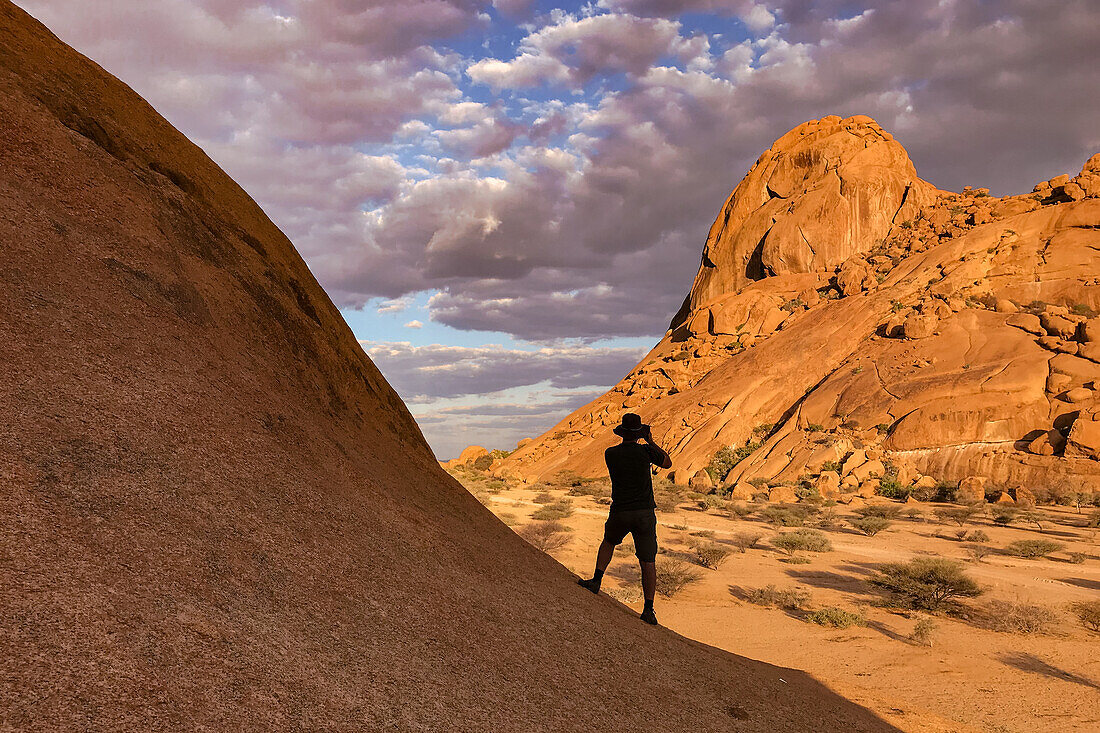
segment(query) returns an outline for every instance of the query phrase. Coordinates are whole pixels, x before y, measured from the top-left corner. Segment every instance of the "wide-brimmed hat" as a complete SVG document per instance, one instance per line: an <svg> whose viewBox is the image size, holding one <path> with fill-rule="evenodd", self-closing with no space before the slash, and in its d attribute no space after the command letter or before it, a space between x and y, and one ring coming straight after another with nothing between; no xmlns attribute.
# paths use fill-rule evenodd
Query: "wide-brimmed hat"
<svg viewBox="0 0 1100 733"><path fill-rule="evenodd" d="M642 423L640 416L634 413L625 413L622 417L621 424L613 428L613 432L618 435L625 438L637 438L641 437L649 426Z"/></svg>

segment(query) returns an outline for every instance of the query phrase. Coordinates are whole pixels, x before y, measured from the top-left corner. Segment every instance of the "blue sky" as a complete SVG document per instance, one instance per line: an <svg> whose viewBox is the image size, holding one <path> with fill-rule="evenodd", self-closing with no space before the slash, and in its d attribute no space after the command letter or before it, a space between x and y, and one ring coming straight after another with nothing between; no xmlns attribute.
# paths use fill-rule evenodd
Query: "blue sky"
<svg viewBox="0 0 1100 733"><path fill-rule="evenodd" d="M538 434L626 373L663 332L691 284L707 229L730 191L771 142L802 121L831 114L872 116L906 146L921 176L944 188L987 186L996 194L1019 192L1060 173L1074 173L1100 145L1100 96L1095 94L1100 7L1094 2L919 0L877 2L774 0L599 0L582 4L516 0L157 0L97 0L94 13L70 0L16 0L62 38L131 85L240 183L291 238L379 367L408 402L440 458L450 457L469 442L509 448L521 437Z"/></svg>

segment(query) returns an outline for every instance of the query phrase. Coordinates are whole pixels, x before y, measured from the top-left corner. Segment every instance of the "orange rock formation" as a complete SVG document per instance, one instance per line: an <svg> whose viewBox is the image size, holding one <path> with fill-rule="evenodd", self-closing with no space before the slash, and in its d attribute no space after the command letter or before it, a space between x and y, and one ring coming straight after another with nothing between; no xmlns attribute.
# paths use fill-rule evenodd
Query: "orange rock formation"
<svg viewBox="0 0 1100 733"><path fill-rule="evenodd" d="M1058 176L1025 195L995 198L982 188L947 193L918 178L905 150L869 117L832 117L802 124L776 141L735 189L710 230L693 287L662 341L615 387L509 457L498 470L526 479L547 478L562 470L598 476L612 427L626 410L643 414L673 456L675 482L688 484L723 447L745 447L750 455L719 480L738 497L749 498L762 485L791 484L809 473L828 494L853 493L893 465L906 483L928 486L973 477L1005 485L1100 489L1100 156L1092 156L1077 177ZM820 474L826 463L842 464L839 474Z"/></svg>
<svg viewBox="0 0 1100 733"><path fill-rule="evenodd" d="M292 246L239 187L127 87L75 52L6 0L0 2L0 350L0 477L0 728L15 730L463 730L889 730L881 721L800 673L735 657L647 626L612 600L579 591L564 568L520 540L440 469L406 408L376 370Z"/></svg>

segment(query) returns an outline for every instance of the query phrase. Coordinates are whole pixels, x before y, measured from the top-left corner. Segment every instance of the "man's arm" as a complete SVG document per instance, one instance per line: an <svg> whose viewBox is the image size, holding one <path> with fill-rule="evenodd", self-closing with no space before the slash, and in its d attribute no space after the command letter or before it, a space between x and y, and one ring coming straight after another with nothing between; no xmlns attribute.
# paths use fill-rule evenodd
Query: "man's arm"
<svg viewBox="0 0 1100 733"><path fill-rule="evenodd" d="M646 444L647 449L650 454L654 464L663 469L671 468L672 464L670 457L662 448L655 443L652 437L650 429L647 427L642 437Z"/></svg>

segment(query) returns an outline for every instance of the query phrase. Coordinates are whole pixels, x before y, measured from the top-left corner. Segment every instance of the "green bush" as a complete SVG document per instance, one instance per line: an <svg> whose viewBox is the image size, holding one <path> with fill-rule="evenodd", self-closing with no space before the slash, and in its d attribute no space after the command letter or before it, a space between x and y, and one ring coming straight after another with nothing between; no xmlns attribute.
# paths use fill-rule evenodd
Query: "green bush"
<svg viewBox="0 0 1100 733"><path fill-rule="evenodd" d="M1018 540L1011 543L1005 547L1005 552L1014 556L1029 559L1045 558L1049 554L1064 549L1065 545L1061 543L1049 540L1041 539L1030 539L1026 540Z"/></svg>
<svg viewBox="0 0 1100 733"><path fill-rule="evenodd" d="M707 543L696 543L692 548L692 558L697 564L709 569L717 569L727 558L732 551L727 548L717 543L709 542Z"/></svg>
<svg viewBox="0 0 1100 733"><path fill-rule="evenodd" d="M548 521L558 520L566 518L573 514L572 502L562 499L549 504L544 505L537 509L531 514L531 518L535 520Z"/></svg>
<svg viewBox="0 0 1100 733"><path fill-rule="evenodd" d="M800 551L819 552L828 552L833 549L828 538L820 531L806 528L780 534L770 540L770 544L777 549L781 550L791 556Z"/></svg>
<svg viewBox="0 0 1100 733"><path fill-rule="evenodd" d="M854 511L861 517L874 517L893 520L899 518L902 512L902 507L898 505L888 504L870 504L858 508Z"/></svg>
<svg viewBox="0 0 1100 733"><path fill-rule="evenodd" d="M741 447L727 446L720 449L714 454L705 470L716 483L724 479L731 469L760 447L760 442L750 442Z"/></svg>
<svg viewBox="0 0 1100 733"><path fill-rule="evenodd" d="M867 620L862 614L854 613L832 606L828 606L807 613L806 620L824 626L839 628L847 628L854 625L861 626L867 626Z"/></svg>
<svg viewBox="0 0 1100 733"><path fill-rule="evenodd" d="M764 521L775 526L792 527L802 527L810 513L805 506L797 505L770 505L761 510L759 514Z"/></svg>
<svg viewBox="0 0 1100 733"><path fill-rule="evenodd" d="M892 526L892 522L882 517L876 516L865 516L848 520L852 526L867 536L873 536L886 529Z"/></svg>
<svg viewBox="0 0 1100 733"><path fill-rule="evenodd" d="M907 498L912 490L912 486L904 486L897 480L895 476L886 475L881 478L876 493L881 496L892 499L903 500Z"/></svg>
<svg viewBox="0 0 1100 733"><path fill-rule="evenodd" d="M756 605L779 608L787 610L805 610L810 606L811 596L809 592L795 587L781 591L772 583L763 588L751 589L747 591L746 596L747 601Z"/></svg>
<svg viewBox="0 0 1100 733"><path fill-rule="evenodd" d="M1100 632L1100 600L1092 600L1088 601L1078 601L1071 604L1071 609L1085 627L1095 632Z"/></svg>
<svg viewBox="0 0 1100 733"><path fill-rule="evenodd" d="M1018 515L1018 510L1013 507L1007 506L1002 506L994 505L991 510L992 518L995 523L1002 526L1006 526L1015 521Z"/></svg>
<svg viewBox="0 0 1100 733"><path fill-rule="evenodd" d="M959 598L976 597L983 592L982 588L968 576L960 563L940 558L919 557L904 563L890 563L883 565L871 579L871 583L890 592L899 600L912 607L930 610L937 610L947 603Z"/></svg>
<svg viewBox="0 0 1100 733"><path fill-rule="evenodd" d="M927 617L918 620L913 630L908 636L908 640L914 644L931 647L932 645L932 638L938 626L933 619Z"/></svg>

